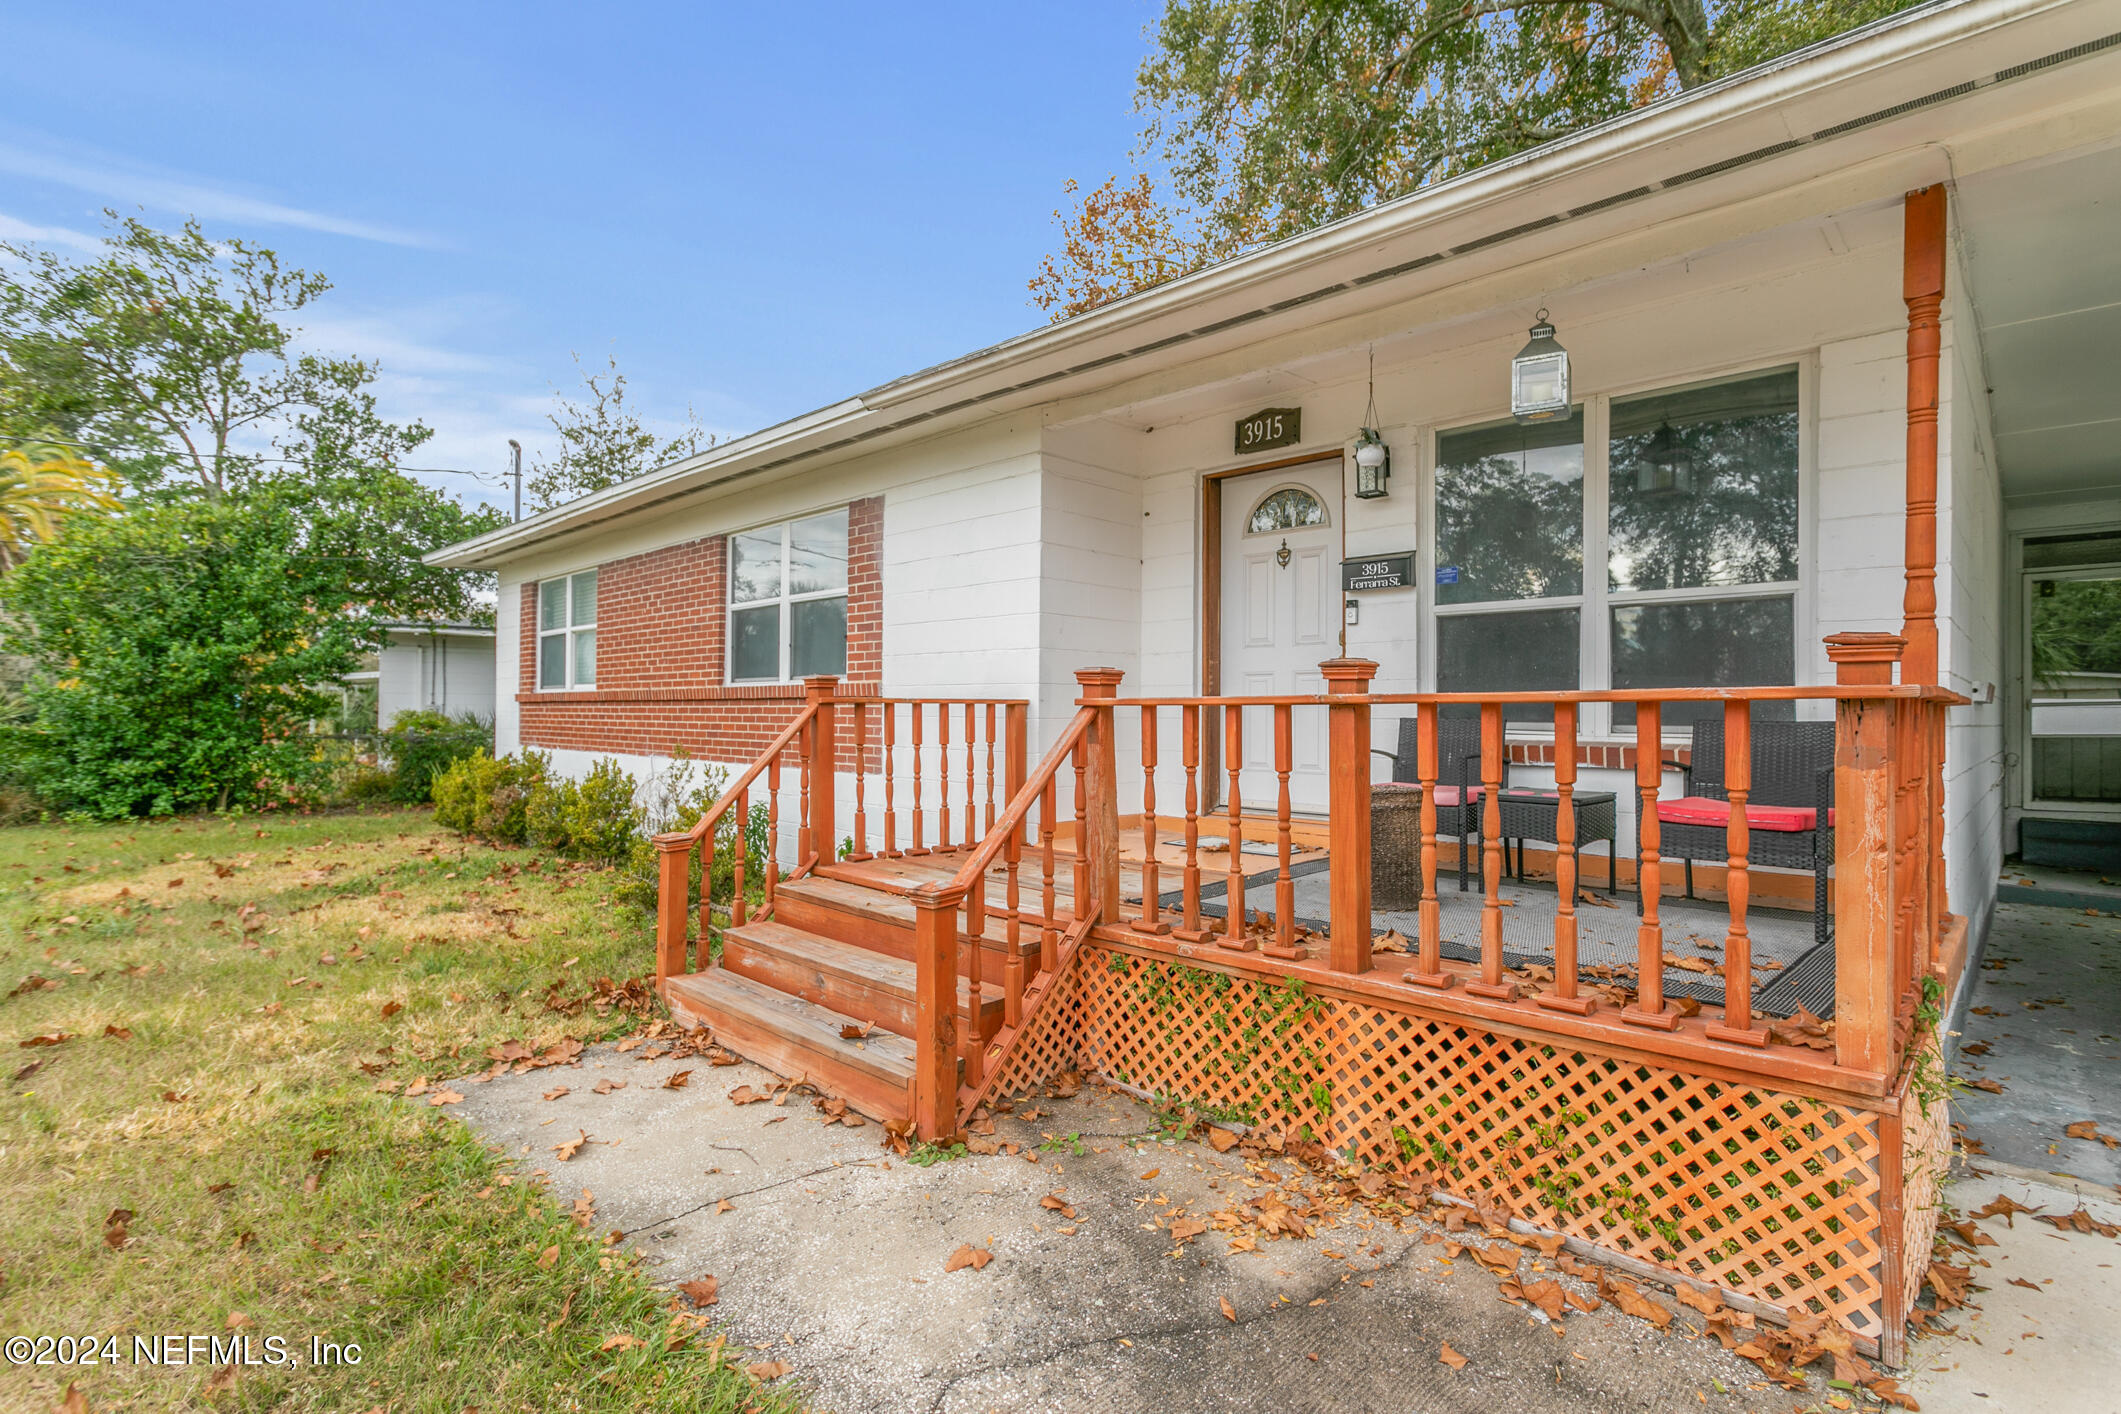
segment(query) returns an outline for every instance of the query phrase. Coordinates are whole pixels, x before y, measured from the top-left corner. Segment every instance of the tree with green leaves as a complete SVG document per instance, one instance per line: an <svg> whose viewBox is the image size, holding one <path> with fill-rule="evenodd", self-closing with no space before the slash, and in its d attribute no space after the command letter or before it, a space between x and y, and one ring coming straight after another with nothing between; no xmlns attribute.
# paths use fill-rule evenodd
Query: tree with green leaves
<svg viewBox="0 0 2121 1414"><path fill-rule="evenodd" d="M7 645L32 665L20 701L33 715L7 733L8 763L50 804L102 816L270 801L304 789L321 767L305 726L332 706L334 684L395 620L491 618L488 576L425 566L422 553L505 523L498 507L470 507L403 468L431 430L385 419L375 398L375 364L298 351L291 320L330 287L322 276L283 266L274 252L239 240L210 239L194 221L167 233L133 220L116 222L100 257L76 264L34 247L0 247L0 446L91 450L124 481L123 506L68 520L57 538L41 537L0 584Z"/></svg>
<svg viewBox="0 0 2121 1414"><path fill-rule="evenodd" d="M136 505L123 516L83 521L0 580L7 647L40 665L24 696L35 718L9 731L9 764L43 800L57 808L107 818L282 801L320 780L326 766L306 725L330 710L333 683L355 667L363 646L376 638L375 611L355 595L339 563L308 552L300 494L270 487L242 499L202 497Z"/></svg>
<svg viewBox="0 0 2121 1414"><path fill-rule="evenodd" d="M525 482L535 511L549 509L710 447L717 441L692 418L681 433L665 440L646 427L626 403L626 379L612 356L602 373L583 368L578 355L575 362L587 396L578 398L556 395L557 407L548 417L561 446L556 456L535 463Z"/></svg>
<svg viewBox="0 0 2121 1414"><path fill-rule="evenodd" d="M1917 0L1168 0L1137 76L1136 107L1147 115L1140 151L1168 166L1178 211L1163 219L1137 219L1132 226L1159 233L1168 225L1197 223L1200 235L1189 269L1291 236L1908 7ZM1099 226L1088 204L1063 223L1063 254L1085 242L1103 279L1077 281L1092 296L1131 292L1129 270L1160 280L1171 273L1131 246L1129 227ZM1063 318L1098 303L1065 298L1039 301Z"/></svg>
<svg viewBox="0 0 2121 1414"><path fill-rule="evenodd" d="M399 468L433 433L420 423L397 425L381 417L373 394L377 366L355 357L328 357L296 350L293 319L331 288L323 275L283 265L275 251L235 238L212 238L193 220L171 233L114 214L102 255L80 263L31 245L0 245L0 446L47 444L89 451L121 477L135 500L245 498L268 490L298 510L298 545L348 576L349 590L393 618L478 617L489 582L484 575L425 567L421 553L504 523L498 508L472 508Z"/></svg>

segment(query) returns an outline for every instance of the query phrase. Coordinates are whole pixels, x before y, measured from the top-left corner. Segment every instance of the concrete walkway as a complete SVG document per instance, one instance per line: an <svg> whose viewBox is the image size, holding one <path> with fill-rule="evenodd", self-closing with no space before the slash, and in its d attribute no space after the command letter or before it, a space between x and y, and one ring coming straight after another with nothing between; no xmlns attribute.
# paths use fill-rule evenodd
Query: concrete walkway
<svg viewBox="0 0 2121 1414"><path fill-rule="evenodd" d="M2064 1133L2069 1124L2090 1119L2105 1134L2121 1137L2121 917L2036 905L2000 903L1956 1044L1954 1075L1999 1089L1963 1088L1953 1099L1954 1115L1976 1147L1968 1156L1977 1168L1990 1160L2041 1173L2060 1172L2108 1186L2121 1183L2121 1152L2094 1138L2073 1138Z"/></svg>
<svg viewBox="0 0 2121 1414"><path fill-rule="evenodd" d="M1977 1227L1997 1244L1978 1248L1974 1282L1981 1288L1971 1308L1946 1314L1954 1334L1924 1338L1913 1345L1902 1387L1917 1399L1925 1414L1998 1414L2031 1409L2044 1414L2121 1414L2121 1242L2095 1233L2063 1232L2020 1212L2006 1225L1998 1219L1982 1219ZM2081 1204L2098 1222L2121 1224L2121 1197L2110 1188L1996 1164L1949 1187L1946 1199L1959 1214L1971 1213L2001 1195L2052 1215L2066 1216Z"/></svg>
<svg viewBox="0 0 2121 1414"><path fill-rule="evenodd" d="M1665 1333L1607 1307L1556 1323L1498 1297L1497 1280L1469 1260L1450 1261L1428 1225L1345 1210L1313 1238L1267 1241L1238 1254L1217 1230L1179 1244L1155 1222L1181 1208L1203 1218L1298 1172L1289 1164L1268 1164L1278 1181L1201 1142L1158 1143L1146 1106L1088 1088L1071 1101L1038 1100L1036 1121L1002 1120L997 1136L1039 1152L1039 1162L997 1153L918 1168L881 1150L879 1128L827 1124L809 1100L735 1106L732 1087L766 1088L775 1077L750 1065L712 1069L699 1060L644 1062L599 1046L580 1065L458 1086L468 1098L453 1111L528 1169L544 1168L563 1202L591 1192L599 1228L622 1228L662 1282L718 1277L720 1319L762 1359L786 1359L816 1408L841 1411L1158 1410L1162 1414L1239 1409L1591 1414L1607 1411L1788 1410L1806 1398L1765 1385L1756 1369L1697 1336L1699 1317L1685 1307ZM944 1272L947 1257L965 1243L995 1254L985 1269ZM562 1164L552 1148L586 1130L591 1142ZM1460 1370L1438 1360L1444 1341L1468 1358ZM693 1070L685 1089L658 1088L675 1069ZM1050 1193L1077 1211L1074 1219L1039 1204ZM601 1079L626 1082L624 1090L594 1094Z"/></svg>

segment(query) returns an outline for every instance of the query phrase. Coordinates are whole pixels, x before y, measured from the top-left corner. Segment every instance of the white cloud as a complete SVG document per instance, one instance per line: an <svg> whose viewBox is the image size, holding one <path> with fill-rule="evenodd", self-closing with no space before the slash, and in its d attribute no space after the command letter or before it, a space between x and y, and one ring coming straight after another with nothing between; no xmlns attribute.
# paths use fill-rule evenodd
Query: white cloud
<svg viewBox="0 0 2121 1414"><path fill-rule="evenodd" d="M401 246L437 246L433 237L396 227L306 210L170 177L91 164L32 152L0 142L0 172L59 184L119 201L218 220L296 228Z"/></svg>
<svg viewBox="0 0 2121 1414"><path fill-rule="evenodd" d="M103 241L96 235L62 227L38 226L0 213L0 240L12 242L30 242L47 245L65 246L88 254L101 254Z"/></svg>

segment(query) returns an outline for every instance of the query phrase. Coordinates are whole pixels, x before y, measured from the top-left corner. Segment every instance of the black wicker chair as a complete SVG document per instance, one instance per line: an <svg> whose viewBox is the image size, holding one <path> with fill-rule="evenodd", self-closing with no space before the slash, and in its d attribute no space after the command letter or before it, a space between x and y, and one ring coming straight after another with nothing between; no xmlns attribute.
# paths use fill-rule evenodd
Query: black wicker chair
<svg viewBox="0 0 2121 1414"><path fill-rule="evenodd" d="M1755 721L1751 729L1751 788L1746 799L1750 863L1810 870L1815 878L1815 939L1824 944L1832 934L1827 906L1828 873L1833 859L1834 724L1830 722ZM1661 859L1685 860L1686 895L1693 897L1693 861L1727 863L1729 814L1723 721L1709 718L1693 726L1691 764L1683 768L1684 798L1657 801Z"/></svg>
<svg viewBox="0 0 2121 1414"><path fill-rule="evenodd" d="M1479 834L1482 785L1480 781L1481 744L1479 722L1443 719L1438 726L1437 827L1438 837L1455 836L1458 844L1458 883L1460 891L1468 889L1468 839ZM1418 718L1408 717L1400 719L1396 753L1373 748L1372 753L1392 761L1392 782L1418 785ZM1505 760L1503 786L1507 787L1508 764Z"/></svg>

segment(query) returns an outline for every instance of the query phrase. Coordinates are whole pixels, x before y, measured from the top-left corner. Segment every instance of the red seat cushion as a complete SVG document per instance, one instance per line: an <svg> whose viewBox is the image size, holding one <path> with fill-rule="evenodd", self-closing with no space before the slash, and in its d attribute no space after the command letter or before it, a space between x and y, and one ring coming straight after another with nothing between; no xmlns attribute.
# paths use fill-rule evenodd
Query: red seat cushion
<svg viewBox="0 0 2121 1414"><path fill-rule="evenodd" d="M1660 822L1666 823L1725 828L1729 822L1729 801L1698 796L1657 801L1657 815ZM1815 827L1816 809L1805 807L1748 804L1745 817L1749 828L1779 832L1807 832ZM1828 813L1828 827L1834 825L1832 809Z"/></svg>
<svg viewBox="0 0 2121 1414"><path fill-rule="evenodd" d="M1468 800L1478 800L1482 798L1484 790L1483 786L1475 786L1465 789L1462 796L1461 787L1439 785L1436 789L1436 804L1441 807L1457 806Z"/></svg>

